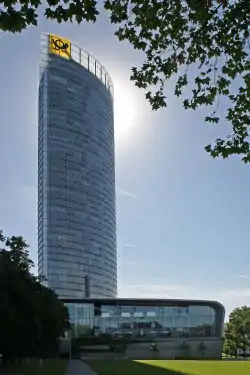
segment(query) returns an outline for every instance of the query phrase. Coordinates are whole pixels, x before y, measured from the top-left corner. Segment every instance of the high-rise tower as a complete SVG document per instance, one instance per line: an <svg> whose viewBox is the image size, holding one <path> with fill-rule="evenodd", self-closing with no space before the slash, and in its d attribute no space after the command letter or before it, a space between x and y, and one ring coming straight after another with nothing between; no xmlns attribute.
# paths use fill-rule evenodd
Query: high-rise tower
<svg viewBox="0 0 250 375"><path fill-rule="evenodd" d="M48 286L62 298L109 297L116 297L117 289L116 219L115 204L114 122L113 115L113 87L110 77L102 65L88 53L65 39L51 35L43 34L40 70L39 103L38 162L38 262L39 274L46 277Z"/></svg>

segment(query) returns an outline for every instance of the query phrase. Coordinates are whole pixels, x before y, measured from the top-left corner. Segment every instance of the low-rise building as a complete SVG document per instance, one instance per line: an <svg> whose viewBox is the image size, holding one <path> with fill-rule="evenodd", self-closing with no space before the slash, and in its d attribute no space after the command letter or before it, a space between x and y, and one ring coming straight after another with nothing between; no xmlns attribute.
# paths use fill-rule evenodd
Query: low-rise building
<svg viewBox="0 0 250 375"><path fill-rule="evenodd" d="M222 352L222 338L225 310L221 304L213 301L158 299L120 299L98 299L64 300L69 310L73 338L82 339L83 344L82 348L84 356L85 349L84 342L88 347L87 351L90 356L92 346L95 353L95 344L98 345L98 356L103 351L102 355L115 348L122 344L123 350L116 350L123 353L123 357L136 359L151 358L221 358Z"/></svg>

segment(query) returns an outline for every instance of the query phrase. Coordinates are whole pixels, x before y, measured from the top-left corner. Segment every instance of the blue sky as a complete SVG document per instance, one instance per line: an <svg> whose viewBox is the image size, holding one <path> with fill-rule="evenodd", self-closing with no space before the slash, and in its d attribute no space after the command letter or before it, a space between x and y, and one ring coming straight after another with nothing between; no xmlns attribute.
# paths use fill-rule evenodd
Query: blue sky
<svg viewBox="0 0 250 375"><path fill-rule="evenodd" d="M119 43L113 35L114 29L103 15L95 25L84 24L80 26L69 24L60 25L42 20L39 28L31 27L20 35L0 35L0 58L0 169L1 173L0 196L0 226L7 235L23 235L31 246L32 257L36 262L37 144L37 99L40 32L50 32L66 37L95 55L107 69L113 78L115 89L116 169L117 201L117 229L119 273L119 295L124 297L205 298L218 300L225 304L228 313L235 305L250 304L250 277L249 264L250 260L248 227L250 207L249 190L250 174L249 165L245 165L235 158L225 161L211 159L203 147L220 135L227 134L228 124L213 125L204 123L204 111L190 112L183 111L180 101L172 97L171 87L167 87L166 92L170 95L168 108L153 113L144 98L144 92L134 88L129 79L129 69L143 60L141 54L136 52L126 43Z"/></svg>

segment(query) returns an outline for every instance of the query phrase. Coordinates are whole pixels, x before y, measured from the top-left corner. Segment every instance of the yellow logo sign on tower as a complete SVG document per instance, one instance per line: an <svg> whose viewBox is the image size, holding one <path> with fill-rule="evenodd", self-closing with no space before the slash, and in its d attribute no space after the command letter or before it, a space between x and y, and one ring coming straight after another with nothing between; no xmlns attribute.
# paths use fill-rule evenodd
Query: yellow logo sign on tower
<svg viewBox="0 0 250 375"><path fill-rule="evenodd" d="M50 34L49 37L49 50L50 52L65 58L70 58L71 56L71 42L67 39L66 39Z"/></svg>

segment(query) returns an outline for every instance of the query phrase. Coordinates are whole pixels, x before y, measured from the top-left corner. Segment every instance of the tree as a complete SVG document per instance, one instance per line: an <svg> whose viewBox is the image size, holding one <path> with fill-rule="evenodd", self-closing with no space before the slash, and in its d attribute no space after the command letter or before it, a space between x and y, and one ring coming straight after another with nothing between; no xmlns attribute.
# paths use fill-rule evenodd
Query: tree
<svg viewBox="0 0 250 375"><path fill-rule="evenodd" d="M68 323L68 311L57 297L54 292L42 285L38 277L34 276L31 272L33 263L29 258L28 246L22 237L17 237L5 238L0 231L0 241L4 246L0 251L0 333L0 352L6 361L16 358L22 358L30 356L35 356L44 357L55 353L58 339L62 334Z"/></svg>
<svg viewBox="0 0 250 375"><path fill-rule="evenodd" d="M227 340L224 340L223 345L223 353L232 357L237 357L238 354L236 344L235 346L235 342L229 339L225 339Z"/></svg>
<svg viewBox="0 0 250 375"><path fill-rule="evenodd" d="M117 25L116 35L120 41L127 40L135 49L140 50L144 53L144 63L139 67L132 67L131 80L139 87L146 90L146 97L154 110L158 109L167 105L165 90L167 84L174 88L174 95L183 97L183 105L185 109L195 110L199 107L204 106L212 108L208 111L205 121L215 123L219 123L218 111L223 95L226 99L227 110L225 116L226 120L232 125L232 133L225 139L218 138L213 145L208 145L204 148L214 157L226 158L234 154L239 154L244 162L250 162L250 147L248 139L250 120L250 61L249 57L250 43L249 39L250 1L245 0L105 0L101 3L109 14L111 23ZM42 6L41 0L31 0L19 2L14 2L10 0L0 0L0 30L14 32L19 32L30 25L37 25L38 11ZM45 17L60 22L75 21L79 24L84 21L95 22L99 14L99 9L95 0L46 0L45 5ZM183 90L188 86L192 87L191 96Z"/></svg>
<svg viewBox="0 0 250 375"><path fill-rule="evenodd" d="M225 333L224 349L225 353L230 355L237 356L238 351L242 351L245 356L246 352L250 347L250 307L244 306L239 308L235 308L229 315L229 320L226 326Z"/></svg>

